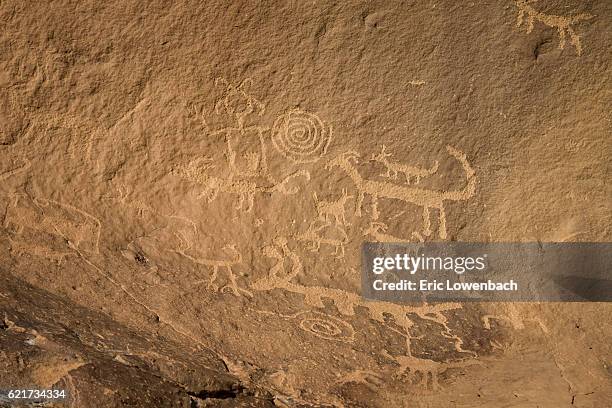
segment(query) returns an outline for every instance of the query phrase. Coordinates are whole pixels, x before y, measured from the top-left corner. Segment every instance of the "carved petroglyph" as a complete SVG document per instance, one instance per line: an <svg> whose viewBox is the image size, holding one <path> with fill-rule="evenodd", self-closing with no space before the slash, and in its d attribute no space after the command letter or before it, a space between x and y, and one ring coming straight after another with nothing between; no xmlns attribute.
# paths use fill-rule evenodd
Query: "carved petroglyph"
<svg viewBox="0 0 612 408"><path fill-rule="evenodd" d="M284 319L293 320L297 320L300 328L305 331L317 337L327 340L351 343L355 340L355 332L353 327L348 323L343 320L325 313L317 311L302 311L289 315L273 312L251 309L262 314L273 315Z"/></svg>
<svg viewBox="0 0 612 408"><path fill-rule="evenodd" d="M265 193L280 192L286 194L293 194L297 192L297 188L290 188L286 185L295 178L300 177L304 177L309 181L310 175L307 171L301 170L294 173L288 176L279 183L265 186L258 184L257 180L242 178L234 178L234 173L230 172L224 177L213 176L209 173L215 166L210 158L201 158L193 160L189 163L174 170L172 173L186 180L199 184L204 189L197 198L205 198L209 203L215 200L221 192L239 195L235 208L250 212L254 204L255 195L258 193Z"/></svg>
<svg viewBox="0 0 612 408"><path fill-rule="evenodd" d="M559 35L559 48L563 50L566 42L566 33L569 34L571 44L575 46L578 55L581 55L582 49L580 38L573 29L571 25L593 18L593 15L586 13L582 13L571 16L561 16L546 14L538 11L530 5L538 0L514 0L518 10L518 14L516 27L520 27L525 19L527 19L527 34L531 33L534 27L535 21L538 21L551 28L557 28Z"/></svg>
<svg viewBox="0 0 612 408"><path fill-rule="evenodd" d="M86 252L97 254L99 250L99 243L101 231L101 223L97 218L76 207L49 199L41 198L30 198L26 195L15 194L12 201L7 210L4 222L4 227L12 230L19 235L26 228L62 237L67 242Z"/></svg>
<svg viewBox="0 0 612 408"><path fill-rule="evenodd" d="M345 188L342 191L342 195L339 199L332 201L319 200L315 191L313 194L316 209L319 219L330 224L332 216L335 220L335 223L339 225L349 225L346 220L345 209L345 205L348 200L354 196L348 195Z"/></svg>
<svg viewBox="0 0 612 408"><path fill-rule="evenodd" d="M406 341L407 352L406 356L392 356L384 350L385 355L394 360L399 366L399 374L405 374L409 368L413 372L420 371L422 376L429 376L429 380L425 379L425 383L429 382L432 387L437 387L437 375L449 368L462 367L479 363L475 362L460 362L440 363L430 360L413 357L411 353L411 341L414 337L410 336L410 329L415 325L409 317L410 313L415 314L421 319L436 323L442 327L441 335L445 338L452 340L456 351L474 358L476 353L463 349L463 340L458 336L453 334L449 326L444 312L461 308L460 304L452 303L429 305L412 306L383 302L368 302L357 294L338 289L316 286L306 286L292 282L295 277L303 273L304 267L299 257L294 250L290 249L285 238L277 238L272 245L264 247L264 255L275 260L275 264L270 268L270 273L252 284L250 288L257 291L267 291L277 289L282 289L289 292L303 295L306 304L321 309L325 307L323 299L331 300L341 314L347 316L354 315L358 307L365 308L370 318L382 323L389 329L404 337ZM390 326L387 320L390 316L399 329Z"/></svg>
<svg viewBox="0 0 612 408"><path fill-rule="evenodd" d="M188 259L194 263L212 268L212 274L209 278L207 284L207 288L213 291L223 291L227 289L231 290L237 297L243 294L252 298L252 293L246 289L240 288L237 282L235 273L232 268L242 263L242 254L237 250L235 245L231 244L222 247L225 251L231 254L229 259L211 259L197 258L187 253L192 247L192 243L181 233L177 233L176 236L181 243L179 249L174 251ZM219 289L219 286L215 283L218 278L218 274L221 267L227 272L228 284ZM204 280L199 280L194 284L200 284Z"/></svg>
<svg viewBox="0 0 612 408"><path fill-rule="evenodd" d="M424 242L424 239L421 234L417 232L413 232L412 235L413 240L406 239L391 235L386 233L388 226L381 222L370 222L367 228L365 228L363 232L364 236L369 236L373 238L377 242L407 243L414 242Z"/></svg>
<svg viewBox="0 0 612 408"><path fill-rule="evenodd" d="M214 85L224 85L225 89L223 95L215 104L214 110L218 114L222 114L224 111L230 115L234 116L239 125L239 128L243 128L244 121L248 115L255 113L260 116L265 112L265 105L248 92L253 83L252 78L245 78L240 84L236 85L229 83L225 78L217 78Z"/></svg>
<svg viewBox="0 0 612 408"><path fill-rule="evenodd" d="M473 196L476 186L476 176L465 155L452 147L447 145L448 153L460 162L465 173L466 184L463 189L456 191L438 191L406 186L387 182L364 179L359 173L353 163L358 160L359 154L352 151L346 152L328 162L325 168L339 167L347 173L355 185L358 191L355 213L360 217L365 195L370 195L372 200L372 217L375 221L378 217L377 204L378 198L396 199L407 203L411 203L423 207L423 234L428 237L431 233L430 209L437 209L439 213L439 237L443 239L447 238L446 223L446 215L444 205L445 201L460 201L469 199Z"/></svg>
<svg viewBox="0 0 612 408"><path fill-rule="evenodd" d="M112 195L104 197L103 196L103 200L110 200L120 205L135 211L138 217L143 217L149 214L154 214L155 210L150 206L140 200L134 199L132 196L133 193L128 186L123 183L119 183L115 188L116 195Z"/></svg>
<svg viewBox="0 0 612 408"><path fill-rule="evenodd" d="M42 246L30 244L25 242L15 241L10 238L8 238L10 245L10 249L12 256L21 257L25 255L31 255L44 258L59 265L61 265L65 258L71 255L75 255L75 252L60 252L49 249Z"/></svg>
<svg viewBox="0 0 612 408"><path fill-rule="evenodd" d="M415 383L423 388L435 391L441 388L440 387L438 376L448 370L454 368L462 368L477 365L483 365L480 361L472 359L463 361L445 362L438 362L433 360L413 357L408 349L408 355L391 356L385 349L382 354L395 361L400 365L397 374L398 377L406 377L411 383Z"/></svg>
<svg viewBox="0 0 612 408"><path fill-rule="evenodd" d="M416 184L418 184L422 178L435 174L437 171L439 166L439 162L435 161L433 166L429 169L410 166L403 164L389 161L389 157L393 154L385 152L387 146L383 145L380 153L372 155L371 160L382 164L386 169L386 173L382 174L382 176L396 180L400 173L404 175L407 184L410 184L411 178L414 178Z"/></svg>
<svg viewBox="0 0 612 408"><path fill-rule="evenodd" d="M311 251L319 251L322 244L330 245L335 249L334 253L338 258L343 258L345 254L345 246L348 242L348 235L342 226L332 224L316 220L311 223L306 231L295 236L296 240L309 243Z"/></svg>
<svg viewBox="0 0 612 408"><path fill-rule="evenodd" d="M298 108L289 111L279 116L274 123L272 129L272 141L277 151L286 158L296 163L305 163L314 162L320 159L326 152L332 137L332 130L331 126L327 127L317 115Z"/></svg>
<svg viewBox="0 0 612 408"><path fill-rule="evenodd" d="M10 170L4 172L0 174L0 182L5 180L20 173L22 173L28 170L31 166L31 162L27 159L22 159L23 163L19 166Z"/></svg>
<svg viewBox="0 0 612 408"><path fill-rule="evenodd" d="M374 391L384 383L383 378L381 375L371 371L365 370L356 370L347 373L342 376L342 378L337 381L336 380L336 384L341 385L352 383L360 384L364 385L371 390Z"/></svg>

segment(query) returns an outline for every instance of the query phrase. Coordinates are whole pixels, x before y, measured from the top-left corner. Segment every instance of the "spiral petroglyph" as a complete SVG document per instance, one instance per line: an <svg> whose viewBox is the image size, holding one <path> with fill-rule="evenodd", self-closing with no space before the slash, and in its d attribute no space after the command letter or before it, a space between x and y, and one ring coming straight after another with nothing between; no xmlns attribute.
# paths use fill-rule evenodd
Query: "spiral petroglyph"
<svg viewBox="0 0 612 408"><path fill-rule="evenodd" d="M296 318L300 319L300 328L315 335L316 336L325 339L346 342L350 342L354 341L354 330L352 326L340 319L321 313L314 311L308 311L297 314Z"/></svg>
<svg viewBox="0 0 612 408"><path fill-rule="evenodd" d="M272 141L277 151L286 158L296 163L307 163L316 161L326 152L332 137L332 130L331 126L326 126L318 116L312 113L297 108L289 111L279 116L274 123L272 130Z"/></svg>

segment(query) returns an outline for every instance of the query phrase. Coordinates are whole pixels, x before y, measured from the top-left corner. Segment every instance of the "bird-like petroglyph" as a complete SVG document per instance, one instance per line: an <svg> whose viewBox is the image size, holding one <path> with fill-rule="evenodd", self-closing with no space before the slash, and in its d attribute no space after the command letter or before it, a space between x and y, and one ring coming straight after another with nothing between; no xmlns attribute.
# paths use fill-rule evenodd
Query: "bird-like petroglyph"
<svg viewBox="0 0 612 408"><path fill-rule="evenodd" d="M386 173L382 174L382 176L396 180L400 173L404 175L407 184L410 184L412 178L414 178L416 184L418 184L422 178L435 174L437 171L439 166L439 162L435 161L431 168L421 168L390 161L389 158L393 155L385 151L387 146L383 145L380 153L372 155L371 160L382 164L386 169Z"/></svg>
<svg viewBox="0 0 612 408"><path fill-rule="evenodd" d="M317 213L320 220L328 223L332 222L332 216L336 224L341 225L349 225L346 220L345 207L347 201L353 197L352 195L348 195L346 189L343 189L341 197L333 201L319 200L316 192L313 193L313 196Z"/></svg>
<svg viewBox="0 0 612 408"><path fill-rule="evenodd" d="M539 21L549 27L557 29L559 34L559 48L563 50L566 42L566 33L569 35L571 44L575 46L577 54L581 56L582 48L580 38L571 26L577 23L588 20L595 16L587 13L581 13L571 16L561 16L543 13L536 10L531 4L537 2L537 0L514 0L518 10L518 14L516 26L520 27L525 19L527 19L527 34L531 33L534 27L535 21Z"/></svg>
<svg viewBox="0 0 612 408"><path fill-rule="evenodd" d="M377 204L379 198L394 199L417 205L423 208L423 234L428 237L431 233L430 209L436 209L439 213L439 237L443 239L447 238L446 221L446 215L444 205L445 201L462 201L471 198L474 194L476 187L476 180L475 173L467 160L466 155L450 146L446 146L448 153L459 161L464 171L466 179L466 184L463 189L455 191L445 191L431 190L397 184L384 181L377 181L363 178L354 164L358 161L360 156L357 152L351 151L346 152L329 161L326 166L327 170L338 167L348 174L355 185L358 192L355 213L360 217L365 195L369 195L372 199L373 217L375 221L378 217Z"/></svg>
<svg viewBox="0 0 612 408"><path fill-rule="evenodd" d="M332 130L331 126L326 126L318 116L298 108L289 111L279 116L274 123L272 129L272 141L277 151L286 158L296 163L305 163L314 162L320 159L326 152L332 137Z"/></svg>

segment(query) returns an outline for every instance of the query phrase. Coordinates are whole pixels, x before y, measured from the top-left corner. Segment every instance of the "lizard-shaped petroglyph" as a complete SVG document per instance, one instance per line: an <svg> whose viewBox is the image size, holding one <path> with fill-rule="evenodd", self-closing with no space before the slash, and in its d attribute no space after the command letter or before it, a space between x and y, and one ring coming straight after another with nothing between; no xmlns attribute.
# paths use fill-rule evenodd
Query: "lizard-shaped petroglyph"
<svg viewBox="0 0 612 408"><path fill-rule="evenodd" d="M428 169L406 165L401 163L391 162L388 158L393 154L385 152L387 146L383 145L380 153L372 155L371 160L382 164L386 169L386 173L380 175L382 176L396 180L400 173L404 175L407 184L410 184L412 178L414 178L416 184L418 184L422 178L435 174L438 170L439 166L439 162L435 161L432 167Z"/></svg>
<svg viewBox="0 0 612 408"><path fill-rule="evenodd" d="M465 172L466 184L463 189L455 191L439 191L401 185L384 181L369 180L362 177L353 163L358 161L360 156L357 152L351 151L346 152L329 161L325 168L338 167L347 173L355 185L358 191L355 213L360 216L364 198L366 194L371 195L373 212L372 219L377 219L378 213L376 209L379 198L396 199L407 203L411 203L423 207L423 234L428 237L431 233L430 209L437 209L439 213L439 237L443 239L447 238L446 223L446 215L444 205L445 201L462 201L471 198L474 194L476 187L476 180L475 173L467 160L466 155L450 146L446 146L448 153L458 160Z"/></svg>
<svg viewBox="0 0 612 408"><path fill-rule="evenodd" d="M573 29L572 25L582 21L589 20L595 16L587 13L581 13L571 16L562 16L546 14L538 11L530 5L538 0L514 0L518 10L517 27L521 26L525 18L527 19L527 34L531 33L534 27L534 22L538 21L549 27L557 29L559 34L559 48L563 50L566 42L566 33L569 34L571 44L575 46L578 55L582 54L582 47L580 42L580 38Z"/></svg>
<svg viewBox="0 0 612 408"><path fill-rule="evenodd" d="M212 268L212 274L208 280L207 288L213 291L223 291L228 288L237 296L243 294L252 298L252 293L246 289L240 288L237 282L235 273L233 271L233 267L242 263L242 254L236 248L235 244L230 244L223 247L224 250L231 254L231 259L213 259L197 258L187 253L192 247L192 243L181 233L174 234L180 240L180 248L173 251L188 259L195 264L202 265ZM217 280L219 271L222 267L226 270L229 283L220 289L215 282ZM193 283L198 285L204 281L200 280Z"/></svg>
<svg viewBox="0 0 612 408"><path fill-rule="evenodd" d="M313 196L317 213L320 220L329 223L332 217L335 219L335 223L339 225L349 225L346 220L345 209L345 205L348 200L354 196L348 195L346 189L342 189L342 196L338 199L334 201L319 200L315 191Z"/></svg>

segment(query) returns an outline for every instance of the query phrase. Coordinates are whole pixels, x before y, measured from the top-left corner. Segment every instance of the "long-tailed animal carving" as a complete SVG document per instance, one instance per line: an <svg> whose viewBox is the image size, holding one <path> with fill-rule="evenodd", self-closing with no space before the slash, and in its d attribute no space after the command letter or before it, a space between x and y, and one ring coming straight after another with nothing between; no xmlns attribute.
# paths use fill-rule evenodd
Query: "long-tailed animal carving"
<svg viewBox="0 0 612 408"><path fill-rule="evenodd" d="M232 268L242 262L242 254L236 249L235 245L227 245L222 248L232 255L230 259L211 259L197 258L186 253L191 249L192 243L188 239L178 232L176 236L181 242L180 249L173 251L185 257L194 263L212 268L212 274L208 280L207 285L208 290L216 291L223 291L228 288L237 296L243 294L250 297L253 295L247 290L239 287L234 273ZM227 276L229 283L221 288L215 283L218 278L220 268L224 268L227 272ZM197 284L204 282L201 280L194 283Z"/></svg>
<svg viewBox="0 0 612 408"><path fill-rule="evenodd" d="M527 31L528 35L533 30L535 21L539 21L549 27L557 29L559 34L559 49L564 49L566 41L566 31L569 35L571 44L575 46L577 54L581 56L582 48L580 38L575 32L572 27L573 24L593 18L594 16L587 13L581 13L571 16L562 16L545 14L536 10L531 4L538 0L514 0L519 11L517 19L517 27L521 26L526 16L527 19Z"/></svg>
<svg viewBox="0 0 612 408"><path fill-rule="evenodd" d="M418 184L422 178L435 174L437 171L439 166L439 162L435 161L432 167L428 169L406 165L401 163L393 162L389 161L389 157L393 154L385 152L387 146L383 145L381 152L377 154L373 154L371 160L382 164L386 169L386 173L380 175L388 178L397 179L400 173L404 175L407 184L410 184L412 178L414 178L416 184Z"/></svg>
<svg viewBox="0 0 612 408"><path fill-rule="evenodd" d="M408 203L414 204L423 208L423 234L429 236L431 232L430 209L437 209L439 213L439 237L443 239L447 238L446 221L446 215L444 205L445 201L459 201L466 200L472 197L475 191L476 185L475 173L471 167L465 155L451 146L446 147L449 154L459 161L465 173L466 183L463 189L455 191L442 191L425 189L397 184L384 181L369 180L362 177L354 164L361 156L356 152L352 151L346 152L333 159L326 166L327 170L339 166L352 180L358 191L355 213L360 217L365 195L371 196L374 220L378 215L376 209L379 198L396 199Z"/></svg>
<svg viewBox="0 0 612 408"><path fill-rule="evenodd" d="M280 182L276 184L260 185L256 179L236 177L232 171L228 172L225 177L212 176L208 172L216 167L209 158L201 158L193 161L186 165L172 171L173 173L185 179L199 184L203 189L197 198L204 198L209 202L214 201L220 192L224 192L238 195L237 209L244 209L247 213L253 209L255 194L260 193L265 193L280 192L286 194L295 194L298 188L290 188L286 186L291 180L297 177L302 176L309 180L311 175L303 169L288 176Z"/></svg>
<svg viewBox="0 0 612 408"><path fill-rule="evenodd" d="M349 225L346 220L345 209L345 205L348 200L354 196L348 195L346 189L342 189L342 196L337 200L333 201L319 200L315 191L313 194L317 213L320 220L330 223L333 216L336 224L345 225Z"/></svg>

